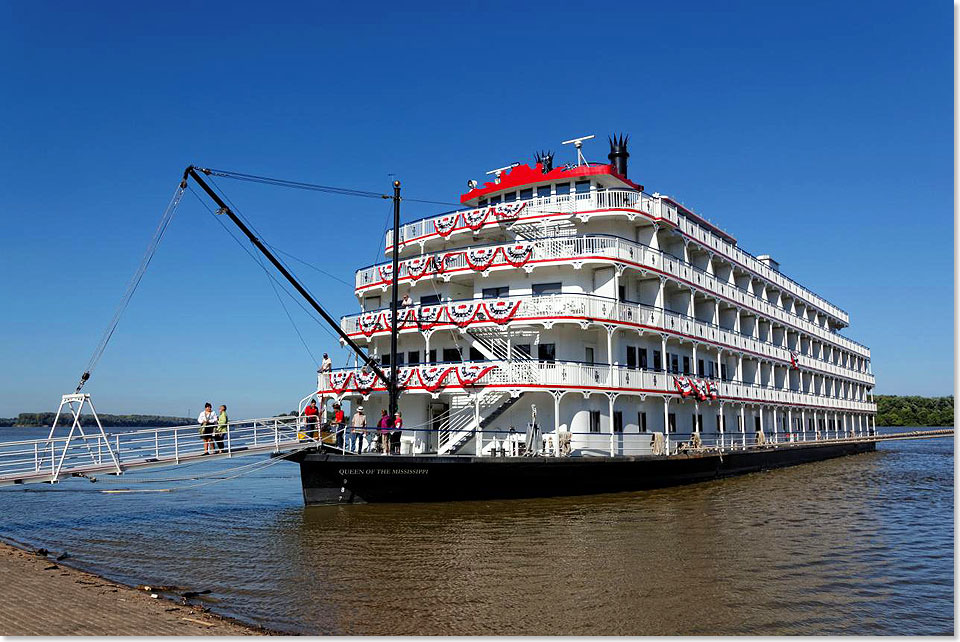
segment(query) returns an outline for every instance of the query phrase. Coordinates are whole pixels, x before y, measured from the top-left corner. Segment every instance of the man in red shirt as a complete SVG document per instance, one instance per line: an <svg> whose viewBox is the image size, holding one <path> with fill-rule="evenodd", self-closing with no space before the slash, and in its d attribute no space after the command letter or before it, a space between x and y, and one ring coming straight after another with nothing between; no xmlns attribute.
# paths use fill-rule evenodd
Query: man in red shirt
<svg viewBox="0 0 960 642"><path fill-rule="evenodd" d="M341 448L343 444L343 432L345 424L345 415L339 403L333 403L334 412L333 423L333 428L336 433L336 445Z"/></svg>

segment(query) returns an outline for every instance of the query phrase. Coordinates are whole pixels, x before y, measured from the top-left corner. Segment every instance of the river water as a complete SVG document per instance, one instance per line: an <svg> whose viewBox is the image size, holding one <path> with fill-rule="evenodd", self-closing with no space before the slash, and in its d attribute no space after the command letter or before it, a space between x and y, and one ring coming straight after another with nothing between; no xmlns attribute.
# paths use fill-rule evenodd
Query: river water
<svg viewBox="0 0 960 642"><path fill-rule="evenodd" d="M954 634L954 454L952 438L879 444L878 452L764 473L670 489L594 497L419 505L302 506L297 465L263 458L242 458L101 479L96 485L78 478L55 485L0 489L0 536L20 543L70 553L72 564L130 584L163 584L211 591L205 603L216 612L278 630L298 633L369 634ZM32 438L25 429L0 429L0 438ZM102 493L120 489L174 492ZM235 470L256 461L260 468Z"/></svg>

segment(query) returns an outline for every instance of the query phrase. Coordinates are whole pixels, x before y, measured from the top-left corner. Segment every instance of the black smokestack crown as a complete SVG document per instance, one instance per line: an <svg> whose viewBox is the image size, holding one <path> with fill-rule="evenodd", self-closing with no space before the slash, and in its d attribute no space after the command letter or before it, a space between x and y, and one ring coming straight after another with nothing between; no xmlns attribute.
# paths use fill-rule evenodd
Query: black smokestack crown
<svg viewBox="0 0 960 642"><path fill-rule="evenodd" d="M551 151L546 152L542 151L535 154L535 162L542 164L542 173L546 174L553 170L553 163L554 153Z"/></svg>
<svg viewBox="0 0 960 642"><path fill-rule="evenodd" d="M620 135L614 135L608 138L610 145L610 151L608 158L615 171L626 179L628 175L628 163L629 153L627 150L627 144L630 136Z"/></svg>

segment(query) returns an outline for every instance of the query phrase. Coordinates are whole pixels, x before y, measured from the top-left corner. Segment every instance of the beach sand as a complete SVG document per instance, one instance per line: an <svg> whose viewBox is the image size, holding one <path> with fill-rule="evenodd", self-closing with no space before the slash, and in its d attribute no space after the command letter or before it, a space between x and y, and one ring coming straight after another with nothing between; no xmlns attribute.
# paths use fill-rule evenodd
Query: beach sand
<svg viewBox="0 0 960 642"><path fill-rule="evenodd" d="M178 635L183 636L206 635L223 636L260 635L272 633L202 611L200 606L183 605L164 598L152 598L149 592L109 581L92 574L64 566L62 562L54 561L55 553L45 557L0 542L0 636L38 635L53 636L70 635L98 636L115 635Z"/></svg>

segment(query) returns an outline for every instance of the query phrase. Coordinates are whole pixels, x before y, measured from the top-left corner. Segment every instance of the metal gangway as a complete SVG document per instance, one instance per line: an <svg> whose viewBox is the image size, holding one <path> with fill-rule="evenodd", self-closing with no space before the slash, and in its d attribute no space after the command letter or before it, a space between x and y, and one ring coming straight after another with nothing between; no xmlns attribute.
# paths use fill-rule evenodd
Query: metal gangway
<svg viewBox="0 0 960 642"><path fill-rule="evenodd" d="M301 419L292 415L231 421L222 435L222 451L205 455L199 425L144 429L109 434L105 432L95 411L91 414L95 424L92 432L85 431L80 419L83 406L92 404L87 394L64 395L60 410L47 439L0 442L0 486L38 482L56 482L69 477L89 477L99 474L120 475L127 471L247 455L272 453L318 447L318 436L307 431ZM72 417L72 424L66 437L54 435L65 406Z"/></svg>

